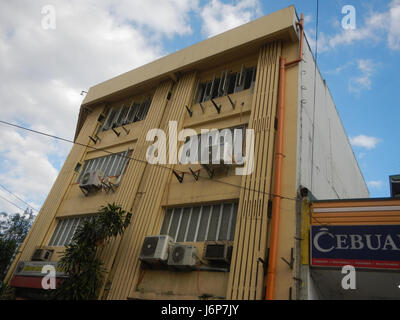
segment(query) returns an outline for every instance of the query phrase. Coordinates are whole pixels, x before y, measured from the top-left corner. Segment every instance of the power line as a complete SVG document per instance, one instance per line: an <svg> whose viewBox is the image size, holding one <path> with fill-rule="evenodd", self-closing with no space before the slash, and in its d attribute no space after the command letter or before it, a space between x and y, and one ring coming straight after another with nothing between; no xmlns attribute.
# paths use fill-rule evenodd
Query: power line
<svg viewBox="0 0 400 320"><path fill-rule="evenodd" d="M11 191L7 189L7 188L0 184L1 189L2 188L9 193L22 202L37 212L39 212L38 210L22 199L15 194Z"/></svg>
<svg viewBox="0 0 400 320"><path fill-rule="evenodd" d="M23 211L23 212L26 211L14 203L12 202L0 195L0 198L14 206L19 209Z"/></svg>
<svg viewBox="0 0 400 320"><path fill-rule="evenodd" d="M37 134L49 137L55 139L74 144L89 148L94 150L103 152L111 155L115 155L135 161L148 164L148 162L144 160L134 158L126 155L115 153L105 149L101 149L91 146L87 144L83 144L75 141L60 137L36 130L28 128L12 123L0 119L0 123L14 127L31 132ZM249 191L251 191L271 196L275 196L274 194L251 188L238 185L223 181L217 180L210 180L210 181L235 187ZM152 164L155 166L172 171L175 171L171 168L160 164ZM284 199L297 201L297 199L291 197L279 196ZM190 174L190 172L183 172L187 174Z"/></svg>

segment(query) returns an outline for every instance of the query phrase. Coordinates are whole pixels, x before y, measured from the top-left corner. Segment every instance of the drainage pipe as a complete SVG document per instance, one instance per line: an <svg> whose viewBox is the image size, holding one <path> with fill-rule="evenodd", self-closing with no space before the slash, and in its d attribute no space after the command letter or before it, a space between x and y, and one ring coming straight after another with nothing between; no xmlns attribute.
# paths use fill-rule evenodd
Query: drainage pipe
<svg viewBox="0 0 400 320"><path fill-rule="evenodd" d="M299 58L288 63L284 57L280 57L279 64L279 78L278 101L278 106L277 115L278 119L275 158L274 187L272 207L271 230L268 267L266 290L266 300L274 300L274 293L276 270L277 254L278 250L279 230L280 204L282 196L281 193L283 157L283 144L284 122L285 90L286 68L302 61L303 40L304 34L304 15L301 13L301 21L296 23L300 30Z"/></svg>

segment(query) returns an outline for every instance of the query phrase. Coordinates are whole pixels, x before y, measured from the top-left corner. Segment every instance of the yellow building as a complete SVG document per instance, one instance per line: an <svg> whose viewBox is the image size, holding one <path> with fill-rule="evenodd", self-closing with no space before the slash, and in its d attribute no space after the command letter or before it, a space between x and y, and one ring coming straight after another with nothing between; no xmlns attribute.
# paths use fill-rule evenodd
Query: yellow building
<svg viewBox="0 0 400 320"><path fill-rule="evenodd" d="M131 224L122 236L107 243L99 253L108 271L99 299L299 299L299 280L300 234L298 191L301 186L307 187L318 198L334 198L369 197L368 191L327 87L315 65L311 51L303 32L303 20L298 17L293 6L289 7L196 44L92 87L82 104L77 125L74 145L6 278L20 288L29 287L18 272L18 266L48 252L53 254L41 258L57 261L83 217L95 214L102 205L114 202L133 214ZM253 165L251 174L238 175L239 164L204 165L196 164L185 165L170 161L162 165L152 165L146 160L154 141L145 140L150 130L158 128L164 131L169 142L183 129L193 129L199 135L202 129L250 129L249 138L253 132L254 141L241 144L247 161L253 155ZM169 234L185 260L173 262L174 245L158 249L169 256L163 265L148 266L143 249L147 237ZM168 158L185 142L177 141L157 151L167 151ZM163 242L166 238L157 237L155 241ZM100 172L102 180L96 180Z"/></svg>

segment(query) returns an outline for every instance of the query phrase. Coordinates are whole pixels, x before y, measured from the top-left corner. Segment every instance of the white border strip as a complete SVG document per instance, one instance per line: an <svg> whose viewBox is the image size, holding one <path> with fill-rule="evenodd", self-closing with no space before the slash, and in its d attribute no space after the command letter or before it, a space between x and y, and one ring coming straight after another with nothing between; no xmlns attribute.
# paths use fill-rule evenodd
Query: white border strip
<svg viewBox="0 0 400 320"><path fill-rule="evenodd" d="M373 207L346 207L326 208L317 208L313 209L313 212L317 213L321 213L342 212L361 212L382 211L400 211L400 206L375 206Z"/></svg>

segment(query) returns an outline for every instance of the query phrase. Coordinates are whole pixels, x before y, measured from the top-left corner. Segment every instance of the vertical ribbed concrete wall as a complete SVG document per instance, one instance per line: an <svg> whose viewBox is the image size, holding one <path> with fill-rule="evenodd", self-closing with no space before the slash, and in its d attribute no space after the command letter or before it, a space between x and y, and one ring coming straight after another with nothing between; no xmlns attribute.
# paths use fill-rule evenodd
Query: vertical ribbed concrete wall
<svg viewBox="0 0 400 320"><path fill-rule="evenodd" d="M281 44L276 42L261 49L259 55L256 81L249 124L249 129L254 129L255 138L254 151L255 156L253 173L242 178L242 188L239 203L238 215L235 234L234 247L228 286L227 299L261 299L264 291L264 272L262 264L258 262L258 258L265 259L267 244L267 227L268 221L267 212L269 196L271 189L275 129L274 125L276 110L278 86L279 64L279 59L281 52ZM252 190L260 190L258 192Z"/></svg>
<svg viewBox="0 0 400 320"><path fill-rule="evenodd" d="M126 175L130 179L126 179L121 187L126 188L126 192L121 192L119 201L128 209L132 206L134 207L131 226L126 230L124 235L114 263L115 270L112 271L111 286L107 299L126 299L135 290L140 272L141 272L139 256L144 237L155 232L155 228L160 225L162 214L161 203L163 193L172 171L158 166L146 166L146 164L131 161ZM171 88L172 84L168 82L157 89L153 102L146 121L146 125L137 143L133 156L140 159L145 159L147 147L153 143L144 141L148 130L154 128L160 128L161 121L164 125L163 130L168 134L168 121L178 121L178 130L182 127L185 108L190 102L195 82L195 74L191 73L183 76L174 86L170 102L167 101L167 95ZM142 181L140 193L137 195L143 174L146 179ZM166 166L172 168L172 164Z"/></svg>

